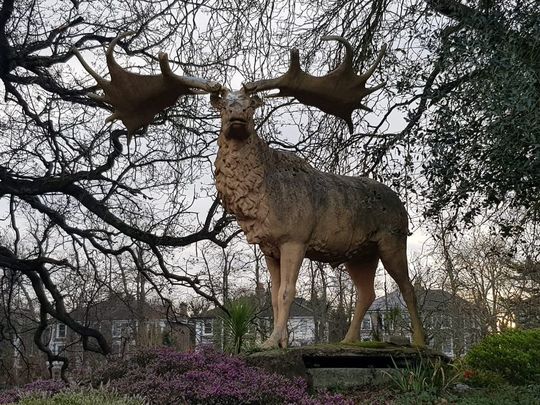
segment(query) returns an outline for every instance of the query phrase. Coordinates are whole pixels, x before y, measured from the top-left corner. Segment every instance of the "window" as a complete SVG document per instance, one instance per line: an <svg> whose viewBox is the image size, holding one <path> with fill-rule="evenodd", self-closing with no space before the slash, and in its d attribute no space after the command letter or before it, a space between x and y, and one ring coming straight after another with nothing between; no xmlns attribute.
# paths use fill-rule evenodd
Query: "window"
<svg viewBox="0 0 540 405"><path fill-rule="evenodd" d="M61 354L64 350L65 349L65 345L63 344L55 344L53 350L53 354L57 355Z"/></svg>
<svg viewBox="0 0 540 405"><path fill-rule="evenodd" d="M445 337L441 345L441 351L445 354L451 356L453 356L454 352L453 351L453 341L452 337Z"/></svg>
<svg viewBox="0 0 540 405"><path fill-rule="evenodd" d="M368 315L366 315L363 319L361 329L364 330L371 330L372 328L372 324L371 317Z"/></svg>
<svg viewBox="0 0 540 405"><path fill-rule="evenodd" d="M111 350L111 354L116 355L122 354L121 353L121 341L117 340L112 343Z"/></svg>
<svg viewBox="0 0 540 405"><path fill-rule="evenodd" d="M392 332L395 328L394 324L395 318L394 314L387 312L389 313L383 313L382 316L382 320L383 330L388 333Z"/></svg>
<svg viewBox="0 0 540 405"><path fill-rule="evenodd" d="M128 338L132 336L132 329L131 324L129 320L113 320L112 325L112 337L115 338L122 338L120 337Z"/></svg>
<svg viewBox="0 0 540 405"><path fill-rule="evenodd" d="M436 314L432 316L432 322L435 328L450 328L451 326L451 320L449 316L442 314Z"/></svg>
<svg viewBox="0 0 540 405"><path fill-rule="evenodd" d="M113 320L112 325L112 337L115 338L121 337L121 326L120 321Z"/></svg>
<svg viewBox="0 0 540 405"><path fill-rule="evenodd" d="M451 326L451 320L449 316L445 315L441 315L440 318L440 324L442 328L450 328Z"/></svg>
<svg viewBox="0 0 540 405"><path fill-rule="evenodd" d="M56 333L57 331L56 336L58 338L65 338L67 330L66 329L66 325L64 324L58 324L57 326Z"/></svg>
<svg viewBox="0 0 540 405"><path fill-rule="evenodd" d="M206 334L212 334L213 330L213 325L212 320L205 320L204 322L203 329L203 333Z"/></svg>
<svg viewBox="0 0 540 405"><path fill-rule="evenodd" d="M411 330L412 326L411 320L408 312L404 312L402 316L402 324L404 328Z"/></svg>

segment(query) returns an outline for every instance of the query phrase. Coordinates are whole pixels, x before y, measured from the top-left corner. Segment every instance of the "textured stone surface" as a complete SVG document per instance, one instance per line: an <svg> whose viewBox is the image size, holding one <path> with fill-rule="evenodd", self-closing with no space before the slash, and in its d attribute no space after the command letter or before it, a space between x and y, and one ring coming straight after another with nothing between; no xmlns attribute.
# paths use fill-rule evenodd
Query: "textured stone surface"
<svg viewBox="0 0 540 405"><path fill-rule="evenodd" d="M254 110L262 104L259 98L245 89L236 91L225 89L220 94L212 94L211 103L221 114L221 129L218 141L218 152L215 164L215 177L217 191L225 210L235 216L249 243L257 243L264 254L272 281L272 300L275 323L273 332L262 347L269 348L287 345L287 320L296 290L295 284L304 258L325 262L335 266L344 263L357 289L359 298L353 320L343 341L351 342L358 339L362 318L375 297L373 285L377 265L380 259L399 286L410 313L415 345L424 346L424 337L413 288L408 275L406 252L408 229L407 213L397 194L386 186L370 178L343 176L319 171L303 159L288 152L272 149L255 133Z"/></svg>
<svg viewBox="0 0 540 405"><path fill-rule="evenodd" d="M409 346L398 346L384 343L368 342L373 347L366 347L361 344L317 345L289 349L263 351L250 354L245 357L248 363L288 377L300 377L306 379L311 387L316 388L341 387L345 388L388 383L389 379L387 373L395 372L396 367L405 367L427 359L449 361L447 357L440 353L427 349L420 350Z"/></svg>
<svg viewBox="0 0 540 405"><path fill-rule="evenodd" d="M330 36L322 39L339 41L346 48L343 64L322 77L309 75L301 70L298 51L292 51L289 71L277 78L245 83L242 89L234 91L214 82L199 78L175 75L170 68L166 53L159 54L161 75L139 75L123 69L114 61L113 50L117 41L131 33L123 33L112 41L107 51L107 62L112 81L100 77L84 60L78 52L74 51L85 69L92 75L105 95L92 97L111 105L115 111L106 121L121 119L128 130L128 141L138 129L149 124L158 112L174 104L179 96L209 92L211 104L220 112L221 122L215 171L216 188L225 210L235 216L249 243L258 243L265 257L272 281L272 301L275 322L272 334L263 344L264 348L286 347L288 343L287 324L291 305L295 297L298 272L305 257L335 265L344 264L356 287L359 297L351 324L343 341L350 342L358 339L362 318L375 297L373 283L379 259L397 283L409 310L415 345L423 346L425 341L413 288L408 277L406 246L408 230L407 213L397 194L383 184L369 178L344 176L321 172L296 155L270 148L257 134L255 129L254 110L263 104L256 92L279 88L281 96L294 97L303 104L311 105L345 120L352 133L353 129L351 114L356 109L369 109L360 102L367 95L381 88L383 84L367 89L365 84L383 58L384 46L375 62L365 73L358 75L353 67L353 49L349 42L340 37Z"/></svg>

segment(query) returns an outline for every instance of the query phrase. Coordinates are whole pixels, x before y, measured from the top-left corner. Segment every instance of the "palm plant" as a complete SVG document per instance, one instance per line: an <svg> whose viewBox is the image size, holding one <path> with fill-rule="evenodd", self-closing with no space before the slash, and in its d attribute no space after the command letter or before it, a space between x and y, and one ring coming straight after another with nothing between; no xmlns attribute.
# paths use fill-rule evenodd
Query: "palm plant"
<svg viewBox="0 0 540 405"><path fill-rule="evenodd" d="M238 300L231 301L225 305L227 312L223 312L220 317L223 322L224 333L228 336L231 343L230 351L237 354L241 352L246 336L249 332L250 326L255 317L258 308L252 303L245 299L240 299Z"/></svg>

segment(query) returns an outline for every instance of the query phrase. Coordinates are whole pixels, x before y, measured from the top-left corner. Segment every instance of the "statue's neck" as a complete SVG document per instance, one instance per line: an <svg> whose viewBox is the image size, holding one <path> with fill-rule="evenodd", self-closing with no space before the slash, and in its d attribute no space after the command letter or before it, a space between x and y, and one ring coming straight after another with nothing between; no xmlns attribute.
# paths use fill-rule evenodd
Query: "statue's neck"
<svg viewBox="0 0 540 405"><path fill-rule="evenodd" d="M265 142L254 133L250 134L246 139L241 140L227 137L222 133L221 133L218 139L218 145L219 149L218 154L218 158L237 160L237 164L242 164L242 161L249 162L250 165L257 164L263 164L265 155L268 148Z"/></svg>
<svg viewBox="0 0 540 405"><path fill-rule="evenodd" d="M266 153L268 148L262 140L253 134L241 142L226 137L222 134L218 140L219 148L215 164L216 186L219 195L226 210L230 213L236 215L241 225L257 217L259 210L260 201L264 194L264 184Z"/></svg>

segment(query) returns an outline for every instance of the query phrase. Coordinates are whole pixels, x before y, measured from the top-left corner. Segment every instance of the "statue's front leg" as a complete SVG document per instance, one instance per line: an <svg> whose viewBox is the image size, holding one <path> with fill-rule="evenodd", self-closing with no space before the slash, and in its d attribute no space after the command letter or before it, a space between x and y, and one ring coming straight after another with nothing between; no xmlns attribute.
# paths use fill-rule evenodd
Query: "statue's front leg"
<svg viewBox="0 0 540 405"><path fill-rule="evenodd" d="M274 282L274 278L278 276L275 265L271 271L272 283L272 297L274 313L274 329L268 340L263 344L263 348L268 348L287 347L288 340L287 331L287 325L291 306L294 300L296 292L296 284L299 272L305 253L305 245L297 242L286 242L280 248L279 275L279 286ZM278 263L276 260L273 265Z"/></svg>
<svg viewBox="0 0 540 405"><path fill-rule="evenodd" d="M281 339L281 335L276 334L276 327L279 310L278 309L278 296L281 282L280 263L279 259L269 256L265 256L265 258L270 275L271 283L271 294L273 314L273 331L269 338L260 346L264 349L268 349L280 347L279 346Z"/></svg>

